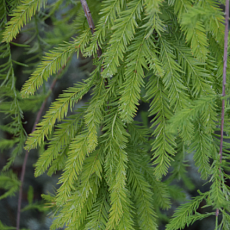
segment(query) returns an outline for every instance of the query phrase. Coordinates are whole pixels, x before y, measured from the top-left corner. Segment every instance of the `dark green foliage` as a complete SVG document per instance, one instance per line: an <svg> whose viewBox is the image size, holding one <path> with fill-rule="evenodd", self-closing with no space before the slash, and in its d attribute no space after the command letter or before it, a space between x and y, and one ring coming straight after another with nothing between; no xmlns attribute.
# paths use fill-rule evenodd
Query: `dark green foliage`
<svg viewBox="0 0 230 230"><path fill-rule="evenodd" d="M229 187L225 182L229 177L229 145L227 141L229 133L229 105L226 106L225 135L223 161L219 160L219 131L221 108L221 81L223 64L222 59L224 47L224 17L216 1L210 0L193 1L185 0L154 1L148 0L87 0L95 25L95 31L92 35L79 1L59 0L50 5L44 0L7 1L0 0L0 54L1 112L10 118L10 122L1 128L14 135L14 140L0 140L0 149L14 148L5 169L9 168L18 154L22 153L23 149L29 150L46 145L35 165L35 177L47 172L50 176L58 171L62 172L58 182L60 186L57 190L55 196L43 195L48 207L52 207L54 220L51 229L56 229L65 226L67 230L88 229L124 230L143 229L157 229L163 216L161 210L171 208L171 199L181 195L177 187L168 184L177 178L182 179L189 189L193 189L192 183L187 177L186 153L193 154L193 158L201 177L211 183L210 190L179 206L166 226L167 230L182 229L198 220L215 215L214 209L219 209L221 216L221 222L216 224L216 229L228 229L230 224L229 209ZM60 77L63 70L73 58L74 52L79 56L88 57L93 56L95 66L89 77L81 82L74 82L74 86L68 88L53 102L33 133L27 139L23 126L23 112L30 110L36 111L47 94L40 89L53 74ZM25 25L31 25L34 19L35 27L31 40L24 44L17 44L26 50L28 55L33 54L25 63L20 63L12 59L10 44ZM149 102L149 114L152 118L150 129L134 120L141 101ZM30 73L30 77L24 84L19 94L16 89L14 67L15 63L22 66ZM15 175L11 173L9 183L4 186L7 191L1 198L11 195L19 188ZM49 31L39 34L39 23L44 23L47 18L51 18L55 28L53 34ZM91 98L88 104L77 110L73 107L87 93L91 93ZM60 8L75 3L67 9L66 18L59 20L55 17L55 12ZM32 187L28 196L29 205L24 210L35 208L44 211L40 204L33 204ZM212 211L200 214L197 210L203 200ZM98 57L97 49L102 49L102 55ZM0 181L4 180L7 175L1 174ZM165 176L169 176L166 182L161 179ZM229 82L226 87L229 96ZM27 33L25 27L21 33ZM7 21L8 14L12 18ZM228 71L227 82L230 80Z"/></svg>

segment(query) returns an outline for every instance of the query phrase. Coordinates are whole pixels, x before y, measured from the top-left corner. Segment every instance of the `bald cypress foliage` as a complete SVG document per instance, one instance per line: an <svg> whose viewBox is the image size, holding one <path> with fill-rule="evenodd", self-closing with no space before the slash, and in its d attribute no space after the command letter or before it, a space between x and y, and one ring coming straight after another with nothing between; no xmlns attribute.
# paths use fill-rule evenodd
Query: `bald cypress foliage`
<svg viewBox="0 0 230 230"><path fill-rule="evenodd" d="M35 165L36 178L44 173L51 175L60 170L59 186L54 197L44 196L52 205L54 221L50 229L56 229L65 225L67 230L94 229L116 230L157 229L161 218L161 209L170 209L173 190L168 181L185 176L187 172L186 155L191 154L200 174L201 178L211 183L210 190L195 197L178 207L166 226L167 230L182 229L198 220L217 215L215 208L219 211L221 221L216 220L216 229L229 229L230 221L229 187L225 182L229 177L228 173L229 167L229 101L226 105L223 151L223 161L219 160L221 112L224 41L224 15L215 0L192 1L188 0L105 0L71 1L59 0L50 5L44 0L34 0L12 1L0 0L0 56L3 60L0 69L1 96L2 100L0 107L6 116L11 116L11 123L4 128L13 133L15 138L13 143L0 141L0 146L9 147L16 146L8 163L5 168L9 168L18 154L25 150L30 151L46 144L47 148L42 151ZM20 92L15 89L15 75L10 45L21 29L42 12L53 14L62 5L74 4L76 12L68 8L69 14L74 16L72 37L59 43L53 40L50 46L42 42L43 38L37 37L42 47L39 60ZM74 86L67 89L52 103L44 116L37 125L35 131L26 137L23 127L23 108L30 98L39 98L40 89L52 75L58 75L72 59L74 53L93 58L95 68L83 82L74 82ZM135 120L141 100L149 103L148 117L153 117L149 128ZM88 93L92 94L89 103L77 111L72 111L75 105ZM203 200L214 211L198 214L197 210ZM87 2L91 13L84 13L81 2ZM226 99L229 94L229 72L227 68ZM12 193L16 191L18 181L13 177L15 182ZM94 23L95 27L89 22L89 16ZM167 181L163 182L166 175Z"/></svg>

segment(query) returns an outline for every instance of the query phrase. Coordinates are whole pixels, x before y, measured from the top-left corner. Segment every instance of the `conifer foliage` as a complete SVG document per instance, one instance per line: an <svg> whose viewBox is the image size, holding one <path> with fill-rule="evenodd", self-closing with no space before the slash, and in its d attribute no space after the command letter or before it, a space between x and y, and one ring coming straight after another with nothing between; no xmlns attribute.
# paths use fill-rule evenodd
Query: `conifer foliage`
<svg viewBox="0 0 230 230"><path fill-rule="evenodd" d="M15 147L5 169L9 169L17 155L23 153L23 148L28 151L46 145L35 165L36 178L44 173L51 175L60 170L59 186L54 197L44 195L45 199L52 204L54 221L50 229L56 229L65 225L67 230L94 229L117 230L158 229L162 209L169 209L171 205L172 186L161 178L167 177L169 182L177 175L186 174L186 165L183 160L187 154L193 154L193 158L201 177L211 183L210 190L195 197L178 207L166 226L167 230L182 229L198 220L211 216L216 216L216 229L229 229L230 221L230 188L227 184L229 166L229 122L228 101L226 107L222 160L219 159L220 143L221 112L224 41L224 15L219 7L220 2L212 0L193 1L189 0L83 0L79 1L59 0L50 5L46 0L0 0L0 54L1 62L0 71L1 95L0 110L7 116L11 117L11 122L2 128L14 134L14 141L0 141L0 147ZM13 41L21 30L41 13L55 18L55 10L72 3L74 11L68 8L73 25L68 31L69 36L64 37L61 43L51 44L37 33L33 37L39 45L41 51L36 51L38 62L27 68L31 70L30 78L24 83L20 93L16 91L14 67L14 63L27 67L27 64L14 61L11 55L11 44L27 48L28 44L17 44ZM51 105L45 115L36 126L36 130L27 137L23 127L23 111L21 102L28 103L29 99L39 101L40 88L52 75L56 75L66 68L74 53L93 58L94 69L88 78L63 91ZM149 102L149 111L148 115L152 117L151 126L147 127L135 120L140 101ZM92 94L89 103L76 111L72 111L75 105L88 93ZM203 199L212 211L202 214L196 211ZM10 171L11 180L16 181L8 194L15 193L19 183ZM227 69L226 94L229 95L229 73Z"/></svg>

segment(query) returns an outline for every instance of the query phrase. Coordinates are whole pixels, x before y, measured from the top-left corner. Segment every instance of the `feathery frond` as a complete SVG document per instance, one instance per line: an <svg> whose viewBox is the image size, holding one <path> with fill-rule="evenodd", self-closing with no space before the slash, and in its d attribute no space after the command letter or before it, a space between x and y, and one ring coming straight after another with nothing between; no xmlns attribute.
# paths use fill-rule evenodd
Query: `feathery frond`
<svg viewBox="0 0 230 230"><path fill-rule="evenodd" d="M94 204L88 218L89 220L89 221L86 225L85 229L90 229L101 230L101 229L105 230L106 228L106 223L108 220L108 215L110 207L109 202L109 195L107 189L103 187L101 187L99 191L97 200Z"/></svg>
<svg viewBox="0 0 230 230"><path fill-rule="evenodd" d="M80 120L80 118L82 114L80 114L77 116L75 115L67 118L69 119L64 121L66 122L57 125L57 130L54 131L53 138L52 138L46 151L43 152L36 163L35 176L38 176L45 172L51 164L53 160L57 158L60 152L65 146L69 144L71 139L76 135L77 130L79 130L81 126L82 125L78 124Z"/></svg>
<svg viewBox="0 0 230 230"><path fill-rule="evenodd" d="M46 80L47 82L48 77L54 73L56 73L62 68L66 65L68 58L70 58L73 53L76 52L79 54L79 51L85 47L88 41L90 32L88 28L80 37L69 43L65 43L64 45L60 45L56 50L46 54L46 55L43 60L36 69L32 75L32 76L24 85L21 92L23 98L24 97L28 97L29 95L33 95L38 88L42 85L44 80Z"/></svg>
<svg viewBox="0 0 230 230"><path fill-rule="evenodd" d="M161 178L162 176L167 174L168 169L170 165L170 161L174 159L172 157L175 153L174 149L176 144L174 140L175 138L173 135L166 131L166 123L172 116L172 112L169 105L169 100L165 90L164 90L162 82L160 78L155 77L151 77L147 86L146 99L150 99L154 98L150 104L150 115L157 115L152 121L152 127L156 127L153 133L156 137L152 144L153 158L154 161L153 164L157 164L155 170L155 174L157 178Z"/></svg>
<svg viewBox="0 0 230 230"><path fill-rule="evenodd" d="M205 193L196 197L190 201L180 206L176 211L173 216L174 217L166 227L166 230L170 230L183 229L187 224L187 226L192 222L194 222L193 212L195 212L195 215L199 215L196 211L198 209L199 205L203 199L205 199L207 195L207 193ZM200 218L204 218L208 215L202 215L200 214Z"/></svg>
<svg viewBox="0 0 230 230"><path fill-rule="evenodd" d="M128 123L132 122L132 121L137 109L136 106L140 97L141 86L144 86L144 80L143 82L144 74L144 68L148 69L145 57L148 53L148 49L150 49L146 40L146 33L144 33L144 30L140 30L134 40L132 44L128 47L127 51L129 54L126 59L125 79L126 79L122 87L120 102L120 115L123 121Z"/></svg>
<svg viewBox="0 0 230 230"><path fill-rule="evenodd" d="M94 94L91 100L91 102L89 106L86 111L86 113L84 117L85 118L85 122L87 126L89 134L88 141L87 139L89 150L90 152L94 150L96 147L98 143L98 134L99 126L102 122L103 120L103 116L105 112L105 105L108 99L108 97L107 93L105 89L103 77L99 76L99 79L95 80L95 83L97 80L97 83L94 90Z"/></svg>
<svg viewBox="0 0 230 230"><path fill-rule="evenodd" d="M187 13L183 15L181 23L182 29L186 35L186 41L190 44L193 55L199 60L201 61L205 61L209 52L208 48L208 44L206 32L203 23L198 17L204 13L204 9L197 6L192 6L194 7L189 6L188 9Z"/></svg>
<svg viewBox="0 0 230 230"><path fill-rule="evenodd" d="M176 61L175 58L174 51L170 45L170 43L166 40L167 39L163 36L159 38L161 47L160 56L163 64L163 68L165 72L162 81L169 93L169 97L170 103L171 106L175 106L175 111L177 107L182 108L184 107L188 100L188 96L186 92L186 88L183 84L180 76L183 72L180 66Z"/></svg>
<svg viewBox="0 0 230 230"><path fill-rule="evenodd" d="M101 75L105 78L109 78L113 76L117 72L117 68L120 64L120 61L122 61L124 56L124 54L130 41L132 40L134 36L135 30L138 26L137 21L141 19L141 13L143 9L142 4L142 0L135 0L130 2L127 6L127 9L123 11L119 14L119 18L115 20L115 23L112 29L114 31L108 44L109 45L107 49L105 54L103 56L103 64L104 70Z"/></svg>
<svg viewBox="0 0 230 230"><path fill-rule="evenodd" d="M27 140L26 145L27 145L26 149L29 150L33 148L35 148L43 142L45 136L46 136L51 132L56 120L59 121L64 118L67 114L69 108L72 109L75 103L83 97L89 90L92 85L94 78L95 77L91 77L91 78L87 80L87 82L79 84L66 90L55 102L53 102L49 110L44 117L44 118L37 126L36 130L31 134Z"/></svg>
<svg viewBox="0 0 230 230"><path fill-rule="evenodd" d="M46 5L46 0L23 0L19 6L14 10L13 9L12 15L11 13L12 18L7 24L5 32L3 34L3 42L9 42L13 40L19 32L19 31L31 18L36 12L38 10Z"/></svg>
<svg viewBox="0 0 230 230"><path fill-rule="evenodd" d="M150 184L145 180L144 175L145 174L140 174L140 169L132 162L135 162L133 158L135 158L130 156L134 154L131 151L136 151L133 149L131 149L128 157L129 157L128 170L128 175L127 177L129 185L132 187L132 195L136 204L136 209L138 220L138 222L140 229L146 228L149 229L157 229L156 219L156 215L154 210L153 207L153 193L151 190Z"/></svg>
<svg viewBox="0 0 230 230"><path fill-rule="evenodd" d="M15 75L13 67L13 62L10 45L9 43L0 43L0 58L2 59L0 67L0 80L1 84L0 87L0 100L2 108L0 112L4 113L5 117L10 117L11 121L7 125L7 130L13 137L18 142L15 142L16 146L11 153L11 155L7 163L4 167L4 170L7 170L12 164L17 156L23 152L23 146L25 141L26 135L22 122L23 116L23 112L20 105L18 94L16 87L16 82ZM10 1L7 8L6 0L2 0L0 3L0 14L1 12L0 20L0 39L1 39L4 26L7 22L7 16L14 8L18 3ZM7 107L8 105L10 109L4 111L4 107Z"/></svg>
<svg viewBox="0 0 230 230"><path fill-rule="evenodd" d="M109 213L109 218L105 229L112 229L114 228L123 229L126 227L128 229L133 229L132 215L130 211L131 206L130 197L129 191L127 190L126 177L127 163L128 159L125 150L128 134L125 129L120 118L119 119L117 108L111 109L112 115L106 117L105 126L103 130L105 133L104 137L106 140L106 145L105 150L107 153L105 160L106 181L109 187L111 205ZM115 134L119 133L119 135Z"/></svg>
<svg viewBox="0 0 230 230"><path fill-rule="evenodd" d="M123 0L104 0L100 14L101 15L102 15L97 25L96 26L95 31L91 39L91 42L89 46L86 50L86 52L89 56L94 54L95 55L99 46L101 49L106 37L106 33L108 33L108 32L107 28L111 28L114 24L114 22L117 17L124 7L126 5Z"/></svg>

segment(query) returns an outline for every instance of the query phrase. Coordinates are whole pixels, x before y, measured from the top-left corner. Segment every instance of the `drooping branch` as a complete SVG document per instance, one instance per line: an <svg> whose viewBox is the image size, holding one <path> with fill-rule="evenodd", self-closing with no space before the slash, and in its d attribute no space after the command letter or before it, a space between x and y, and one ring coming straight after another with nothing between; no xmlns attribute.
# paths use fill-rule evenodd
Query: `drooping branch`
<svg viewBox="0 0 230 230"><path fill-rule="evenodd" d="M228 37L229 19L229 0L226 0L225 11L225 31L224 44L224 48L223 67L223 73L222 90L222 94L223 98L226 94L225 92L226 80L227 62L227 57L228 41ZM222 162L223 150L223 146L224 128L224 122L225 104L225 99L222 100L221 120L221 131L220 146L219 155L220 159L220 163ZM220 215L219 214L219 209L216 209L216 216ZM221 171L221 167L219 170Z"/></svg>

